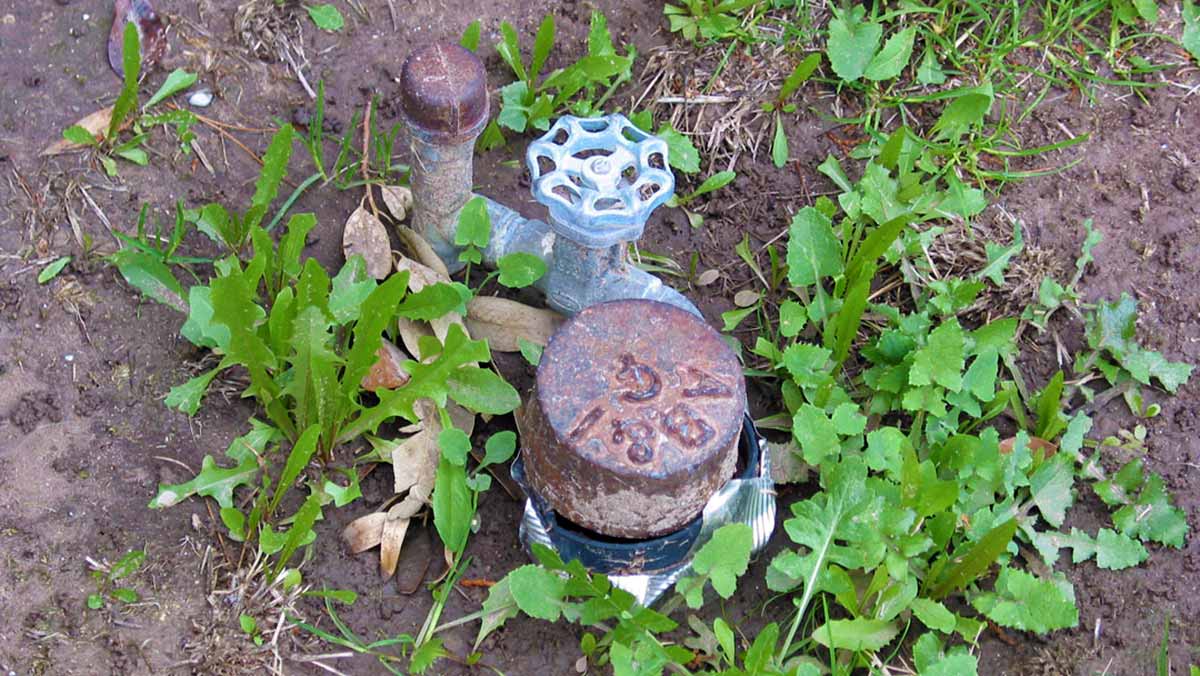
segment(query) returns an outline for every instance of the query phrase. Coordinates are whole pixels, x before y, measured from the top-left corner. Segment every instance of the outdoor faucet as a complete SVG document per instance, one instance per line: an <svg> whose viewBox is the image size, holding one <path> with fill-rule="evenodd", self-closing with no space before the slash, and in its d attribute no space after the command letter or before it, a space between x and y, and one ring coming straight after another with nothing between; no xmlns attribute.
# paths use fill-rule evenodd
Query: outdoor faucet
<svg viewBox="0 0 1200 676"><path fill-rule="evenodd" d="M675 193L667 144L618 114L595 118L562 117L525 152L532 194L548 211L548 222L523 217L511 208L485 197L492 232L481 258L493 268L502 257L521 251L544 260L548 271L536 283L550 307L569 316L544 348L535 384L518 416L522 447L511 472L528 497L518 533L525 546L544 545L603 574L648 605L688 572L696 552L725 524L740 523L750 527L755 552L765 546L774 528L775 504L769 453L746 410L745 385L737 355L687 298L629 261L629 245L642 236L648 215ZM475 54L455 44L439 43L414 51L403 64L400 95L412 149L413 225L453 273L463 267L454 238L461 210L471 198L473 146L488 119L486 72Z"/></svg>
<svg viewBox="0 0 1200 676"><path fill-rule="evenodd" d="M548 271L537 283L550 307L570 316L591 305L614 299L646 299L664 302L700 316L698 309L684 296L628 261L628 244L640 238L649 214L674 194L674 178L669 168L667 143L635 127L621 114L588 119L563 116L544 136L530 144L526 156L534 198L549 210L549 222L521 217L515 210L485 197L492 228L489 244L483 252L484 265L494 266L500 257L517 251L536 255L546 263ZM400 96L412 149L413 228L425 237L453 273L462 267L454 241L459 212L472 195L474 143L486 124L489 106L484 66L472 52L452 43L437 43L413 52L402 65Z"/></svg>

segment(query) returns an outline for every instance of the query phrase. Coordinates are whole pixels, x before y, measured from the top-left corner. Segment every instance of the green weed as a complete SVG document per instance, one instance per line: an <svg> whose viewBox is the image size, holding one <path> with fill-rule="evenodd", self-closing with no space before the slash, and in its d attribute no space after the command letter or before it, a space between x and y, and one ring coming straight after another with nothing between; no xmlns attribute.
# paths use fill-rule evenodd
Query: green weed
<svg viewBox="0 0 1200 676"><path fill-rule="evenodd" d="M138 602L141 598L140 594L130 586L122 586L121 581L131 577L140 571L146 559L146 550L132 550L124 555L114 564L110 565L89 561L92 565L91 575L96 585L96 591L87 597L86 604L90 610L99 610L114 603L129 604Z"/></svg>

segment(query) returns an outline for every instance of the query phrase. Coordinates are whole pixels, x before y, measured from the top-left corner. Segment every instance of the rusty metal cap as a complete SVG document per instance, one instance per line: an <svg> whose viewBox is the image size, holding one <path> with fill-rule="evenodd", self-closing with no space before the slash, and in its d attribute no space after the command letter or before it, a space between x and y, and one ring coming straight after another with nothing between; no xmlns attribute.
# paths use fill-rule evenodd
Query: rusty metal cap
<svg viewBox="0 0 1200 676"><path fill-rule="evenodd" d="M733 474L745 406L745 383L736 356L716 331L690 312L656 301L628 299L590 306L562 325L546 347L538 370L535 395L523 417L525 463L530 484L560 515L600 534L625 538L653 537L678 529L701 513L706 502Z"/></svg>
<svg viewBox="0 0 1200 676"><path fill-rule="evenodd" d="M454 43L440 42L413 51L403 63L400 79L401 107L410 124L441 142L465 140L477 135L486 121L488 114L488 99L486 73L482 63L474 53Z"/></svg>

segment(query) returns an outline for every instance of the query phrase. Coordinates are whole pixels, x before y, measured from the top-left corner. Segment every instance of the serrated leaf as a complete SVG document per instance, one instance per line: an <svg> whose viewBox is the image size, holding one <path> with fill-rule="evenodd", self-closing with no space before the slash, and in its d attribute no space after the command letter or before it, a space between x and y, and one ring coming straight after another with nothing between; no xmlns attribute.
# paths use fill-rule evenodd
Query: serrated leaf
<svg viewBox="0 0 1200 676"><path fill-rule="evenodd" d="M700 155L689 137L681 133L668 125L663 125L657 130L656 135L668 144L668 162L671 168L689 174L694 174L700 172Z"/></svg>
<svg viewBox="0 0 1200 676"><path fill-rule="evenodd" d="M836 458L840 450L840 440L837 427L823 410L805 402L796 412L793 417L793 434L802 452L805 462L812 465L819 465L831 458Z"/></svg>
<svg viewBox="0 0 1200 676"><path fill-rule="evenodd" d="M807 286L842 272L841 247L833 231L829 217L813 207L805 207L793 217L789 230L789 238L787 246L788 280L794 286Z"/></svg>
<svg viewBox="0 0 1200 676"><path fill-rule="evenodd" d="M1179 548L1183 546L1185 537L1189 528L1183 511L1173 505L1164 485L1162 478L1157 474L1151 473L1141 485L1136 499L1113 514L1113 523L1123 533L1131 537L1136 537L1143 541L1153 541Z"/></svg>
<svg viewBox="0 0 1200 676"><path fill-rule="evenodd" d="M334 32L342 30L346 24L343 16L335 5L328 3L314 5L307 5L305 8L314 24L319 28L326 31Z"/></svg>
<svg viewBox="0 0 1200 676"><path fill-rule="evenodd" d="M196 477L185 483L173 485L159 485L157 494L148 505L151 509L170 507L193 495L199 495L214 498L222 508L233 507L233 489L241 485L252 485L259 469L257 461L253 457L243 459L237 466L230 468L219 467L212 456L206 455L202 461L201 471Z"/></svg>
<svg viewBox="0 0 1200 676"><path fill-rule="evenodd" d="M812 633L811 638L820 645L830 648L851 650L856 652L880 650L894 639L900 631L894 622L864 618L856 618L849 620L832 620L816 628Z"/></svg>
<svg viewBox="0 0 1200 676"><path fill-rule="evenodd" d="M916 34L916 28L909 27L890 37L879 51L872 57L863 74L868 79L875 81L881 81L897 77L909 63Z"/></svg>
<svg viewBox="0 0 1200 676"><path fill-rule="evenodd" d="M1031 499L1038 508L1046 522L1056 528L1062 525L1067 509L1073 504L1074 462L1070 457L1064 454L1059 454L1043 462L1030 478Z"/></svg>
<svg viewBox="0 0 1200 676"><path fill-rule="evenodd" d="M977 594L969 600L974 608L1001 626L1039 633L1046 633L1053 630L1078 626L1078 614L1073 587L1064 577L1043 581L1024 571L1006 567L1002 569L995 583L995 591Z"/></svg>
<svg viewBox="0 0 1200 676"><path fill-rule="evenodd" d="M198 410L201 401L213 379L225 367L221 365L190 379L185 383L172 387L163 402L166 406L180 411L189 416L194 416Z"/></svg>
<svg viewBox="0 0 1200 676"><path fill-rule="evenodd" d="M519 609L510 589L509 576L505 576L489 589L488 595L483 604L481 625L472 650L478 650L479 646L486 637L498 628L502 627L507 620L517 616Z"/></svg>
<svg viewBox="0 0 1200 676"><path fill-rule="evenodd" d="M263 167L256 184L250 207L245 215L244 222L247 232L260 224L267 210L277 195L279 187L287 171L287 167L292 151L294 131L290 124L285 124L273 135L267 151L263 157ZM237 244L240 249L240 242L232 242L226 241L230 244Z"/></svg>
<svg viewBox="0 0 1200 676"><path fill-rule="evenodd" d="M477 413L496 415L512 412L520 405L520 397L516 390L492 370L469 366L465 366L452 372L449 376L446 383L449 396L462 406Z"/></svg>
<svg viewBox="0 0 1200 676"><path fill-rule="evenodd" d="M1118 570L1135 566L1146 560L1149 554L1142 544L1126 535L1114 531L1110 529L1102 529L1098 532L1095 542L1097 566L1104 569Z"/></svg>
<svg viewBox="0 0 1200 676"><path fill-rule="evenodd" d="M878 48L882 33L882 25L869 21L864 21L865 9L859 5L852 5L848 10L834 10L834 16L829 23L829 35L827 43L827 53L832 69L843 80L854 81L862 77Z"/></svg>
<svg viewBox="0 0 1200 676"><path fill-rule="evenodd" d="M985 243L985 249L988 263L977 273L977 278L986 278L998 287L1002 287L1004 283L1004 274L1012 258L1020 253L1024 247L1023 232L1019 222L1014 222L1012 244L1005 246L990 241Z"/></svg>
<svg viewBox="0 0 1200 676"><path fill-rule="evenodd" d="M697 553L693 563L693 568L699 575L707 575L714 590L724 599L728 599L736 589L737 579L746 572L753 543L753 535L750 527L745 524L736 523L723 526L714 532L712 538Z"/></svg>
<svg viewBox="0 0 1200 676"><path fill-rule="evenodd" d="M948 634L954 631L956 624L955 615L941 603L927 598L917 598L912 601L911 606L914 616L927 627Z"/></svg>
<svg viewBox="0 0 1200 676"><path fill-rule="evenodd" d="M951 318L929 333L927 344L916 352L913 364L909 372L909 385L920 386L938 384L953 392L957 392L963 387L962 374L965 357L965 343L963 331L957 320Z"/></svg>
<svg viewBox="0 0 1200 676"><path fill-rule="evenodd" d="M994 90L989 80L977 86L956 90L957 95L946 107L934 126L935 140L948 140L955 143L974 126L980 124L991 108L994 98Z"/></svg>
<svg viewBox="0 0 1200 676"><path fill-rule="evenodd" d="M539 566L526 564L510 572L506 577L512 597L521 611L530 616L552 622L556 621L561 613L566 587L566 581L558 575Z"/></svg>

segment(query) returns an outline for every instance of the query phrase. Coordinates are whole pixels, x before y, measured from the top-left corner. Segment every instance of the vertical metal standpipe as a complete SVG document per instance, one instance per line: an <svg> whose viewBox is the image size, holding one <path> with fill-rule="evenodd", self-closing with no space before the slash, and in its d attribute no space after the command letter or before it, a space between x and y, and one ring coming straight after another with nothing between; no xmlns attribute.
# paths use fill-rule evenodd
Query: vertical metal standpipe
<svg viewBox="0 0 1200 676"><path fill-rule="evenodd" d="M467 49L449 42L440 42L419 49L410 54L403 64L400 79L401 108L409 130L412 155L411 185L414 198L413 227L427 239L452 272L462 267L456 258L459 248L454 245L454 235L459 211L471 196L474 143L488 120L488 99L485 69L479 59Z"/></svg>

